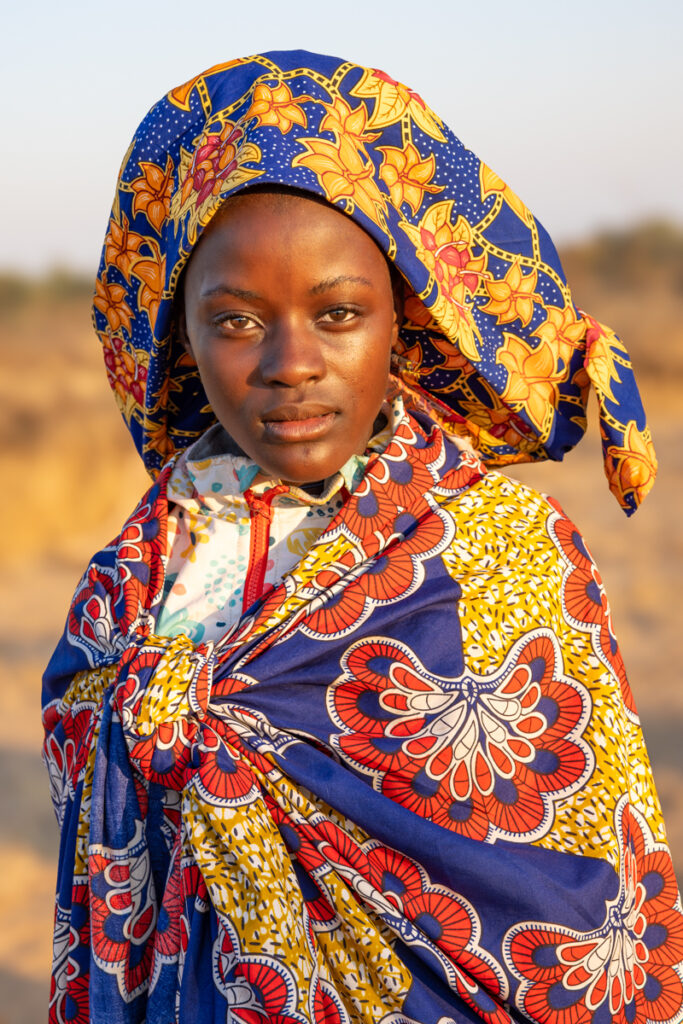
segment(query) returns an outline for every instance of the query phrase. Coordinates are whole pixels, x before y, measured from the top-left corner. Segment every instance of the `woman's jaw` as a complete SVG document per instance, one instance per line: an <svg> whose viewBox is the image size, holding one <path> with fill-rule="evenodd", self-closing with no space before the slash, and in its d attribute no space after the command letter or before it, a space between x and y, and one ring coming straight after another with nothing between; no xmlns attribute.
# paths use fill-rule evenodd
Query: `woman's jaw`
<svg viewBox="0 0 683 1024"><path fill-rule="evenodd" d="M364 452L387 391L391 350L398 336L399 314L388 263L377 245L356 223L332 207L291 193L245 192L228 200L207 228L187 267L180 336L197 369L216 418L265 476L300 485L326 479L342 468L351 456Z"/></svg>

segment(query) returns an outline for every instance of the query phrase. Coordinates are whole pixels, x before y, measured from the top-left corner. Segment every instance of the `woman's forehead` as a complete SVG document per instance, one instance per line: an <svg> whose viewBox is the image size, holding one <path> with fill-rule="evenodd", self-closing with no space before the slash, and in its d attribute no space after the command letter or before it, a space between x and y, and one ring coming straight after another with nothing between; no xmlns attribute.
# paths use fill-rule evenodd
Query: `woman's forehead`
<svg viewBox="0 0 683 1024"><path fill-rule="evenodd" d="M263 185L249 187L236 192L226 198L204 229L203 235L211 231L213 227L231 214L235 210L255 211L259 214L268 210L275 210L295 204L301 216L313 220L320 208L333 212L337 216L345 218L343 213L319 195L302 190L275 185Z"/></svg>
<svg viewBox="0 0 683 1024"><path fill-rule="evenodd" d="M208 275L216 279L229 268L230 273L250 274L259 273L266 267L278 269L291 276L292 268L298 269L300 280L330 280L330 274L348 279L350 274L372 276L374 287L389 287L391 278L385 255L374 240L354 221L326 202L309 201L308 196L289 190L244 190L227 200L208 224L188 263L186 281L188 285Z"/></svg>
<svg viewBox="0 0 683 1024"><path fill-rule="evenodd" d="M274 235L283 231L291 233L296 224L315 230L325 226L332 229L328 256L342 257L351 246L352 251L349 255L357 254L359 250L380 255L389 272L392 284L401 280L400 274L373 237L337 207L318 195L304 190L275 185L260 185L241 190L226 199L206 227L190 258L188 267L192 265L197 253L202 251L202 242L220 232L225 233L230 230L229 225L239 222L242 228L250 233L251 244L272 244Z"/></svg>

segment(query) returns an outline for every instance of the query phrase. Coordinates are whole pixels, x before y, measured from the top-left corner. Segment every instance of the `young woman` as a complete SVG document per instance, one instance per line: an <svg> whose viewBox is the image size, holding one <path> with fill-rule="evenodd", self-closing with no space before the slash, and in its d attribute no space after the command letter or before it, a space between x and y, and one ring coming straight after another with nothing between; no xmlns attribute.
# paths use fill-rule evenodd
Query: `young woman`
<svg viewBox="0 0 683 1024"><path fill-rule="evenodd" d="M654 478L654 456L627 356L614 334L574 307L551 241L520 200L461 144L418 96L381 72L320 55L292 51L221 64L167 95L145 118L123 163L97 282L95 318L110 381L154 484L113 543L96 555L81 582L44 682L45 750L62 837L57 897L51 1021L105 1022L534 1021L564 1024L681 1020L683 917L647 757L599 576L578 532L556 504L487 467L532 458L559 458L581 438L589 383L598 393L609 487L632 512Z"/></svg>

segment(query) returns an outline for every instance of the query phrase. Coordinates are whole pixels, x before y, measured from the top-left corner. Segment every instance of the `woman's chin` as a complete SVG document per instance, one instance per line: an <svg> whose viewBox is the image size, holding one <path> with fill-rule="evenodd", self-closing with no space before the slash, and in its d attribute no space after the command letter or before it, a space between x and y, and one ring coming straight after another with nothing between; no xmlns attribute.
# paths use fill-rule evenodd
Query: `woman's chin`
<svg viewBox="0 0 683 1024"><path fill-rule="evenodd" d="M330 478L341 469L352 455L352 451L346 452L335 446L323 452L315 451L318 446L307 444L278 445L279 450L276 454L271 451L253 457L266 477L279 480L285 483L301 487Z"/></svg>

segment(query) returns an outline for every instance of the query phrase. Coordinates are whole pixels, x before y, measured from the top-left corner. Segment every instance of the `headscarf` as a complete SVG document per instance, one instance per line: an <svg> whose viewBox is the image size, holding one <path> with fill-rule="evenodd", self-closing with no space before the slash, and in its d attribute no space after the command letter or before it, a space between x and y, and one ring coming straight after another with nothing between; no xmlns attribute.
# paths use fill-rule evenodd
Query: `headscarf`
<svg viewBox="0 0 683 1024"><path fill-rule="evenodd" d="M215 421L195 366L191 365L173 327L179 278L202 232L225 198L256 183L295 187L325 198L368 232L404 276L408 294L394 367L413 406L426 408L452 434L469 436L488 465L564 457L585 433L587 396L591 383L597 394L605 468L610 487L627 514L631 514L653 484L657 463L628 355L615 333L575 307L555 249L545 230L510 188L455 137L419 95L381 71L305 51L281 51L233 60L212 68L164 96L143 119L122 164L96 285L93 320L102 343L110 383L138 450L153 477L172 455L188 446Z"/></svg>

